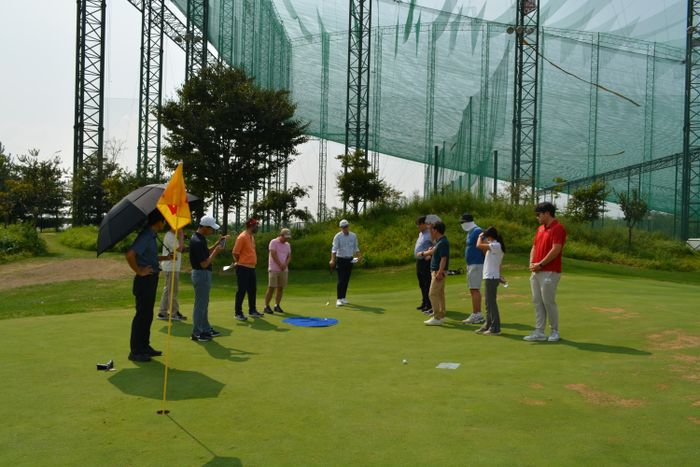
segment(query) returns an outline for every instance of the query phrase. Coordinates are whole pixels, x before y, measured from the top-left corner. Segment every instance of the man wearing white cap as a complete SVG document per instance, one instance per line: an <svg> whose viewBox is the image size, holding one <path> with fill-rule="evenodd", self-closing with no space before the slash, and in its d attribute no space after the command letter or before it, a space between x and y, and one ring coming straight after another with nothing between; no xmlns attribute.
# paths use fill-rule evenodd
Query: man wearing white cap
<svg viewBox="0 0 700 467"><path fill-rule="evenodd" d="M220 227L212 216L204 215L200 220L198 229L191 238L189 251L192 270L191 276L195 292L193 316L193 330L191 340L202 342L211 341L212 337L216 337L221 334L212 328L208 320L208 310L209 298L212 280L212 264L217 255L224 250L224 245L229 236L222 236L218 239L217 243L210 247L207 244L206 237L215 233Z"/></svg>
<svg viewBox="0 0 700 467"><path fill-rule="evenodd" d="M288 266L291 259L291 247L289 240L291 237L291 231L287 228L282 228L279 236L271 240L269 244L268 273L269 285L265 297L265 305L264 312L270 314L274 314L274 312L285 313L280 305L284 289L288 281ZM274 311L270 306L271 297L275 291L275 302Z"/></svg>
<svg viewBox="0 0 700 467"><path fill-rule="evenodd" d="M341 231L334 236L332 244L331 258L329 264L331 268L337 269L338 274L336 306L342 306L349 303L346 299L346 295L353 265L360 259L354 255L360 252L356 234L349 230L349 223L346 219L342 219L339 224Z"/></svg>

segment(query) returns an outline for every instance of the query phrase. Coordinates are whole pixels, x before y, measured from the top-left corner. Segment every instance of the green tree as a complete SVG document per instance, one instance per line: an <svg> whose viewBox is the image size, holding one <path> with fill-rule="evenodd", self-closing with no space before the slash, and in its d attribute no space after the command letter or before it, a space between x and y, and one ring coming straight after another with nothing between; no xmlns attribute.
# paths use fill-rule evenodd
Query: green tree
<svg viewBox="0 0 700 467"><path fill-rule="evenodd" d="M118 164L117 159L124 150L124 146L122 142L115 140L110 140L105 144L104 157L101 173L98 166L99 161L96 153L91 155L84 159L73 180L73 188L71 197L73 221L73 225L98 225L109 209L131 191L143 185L150 183L158 183L163 180L147 179L139 179L131 172L123 168Z"/></svg>
<svg viewBox="0 0 700 467"><path fill-rule="evenodd" d="M39 160L39 150L33 149L26 155L19 156L15 169L17 177L9 182L9 194L17 217L23 220L27 220L35 226L42 227L46 219L52 219L57 229L60 224L61 212L67 204L68 198L67 184L64 178L65 172L61 167L61 160L58 156L46 161Z"/></svg>
<svg viewBox="0 0 700 467"><path fill-rule="evenodd" d="M649 211L648 204L641 197L637 189L633 189L629 195L623 192L619 192L617 193L619 208L622 210L625 222L628 229L628 248L631 247L632 239L632 232L634 227L645 218Z"/></svg>
<svg viewBox="0 0 700 467"><path fill-rule="evenodd" d="M265 197L252 206L256 217L266 217L271 216L277 225L289 225L290 220L295 219L304 222L310 221L312 217L308 210L297 208L298 200L302 198L308 197L308 187L301 187L296 185L291 188L279 191L273 190L268 191Z"/></svg>
<svg viewBox="0 0 700 467"><path fill-rule="evenodd" d="M167 166L172 168L182 161L189 190L207 199L216 197L224 211L223 224L225 230L228 223L228 215L232 208L241 206L247 193L261 188L266 178L287 165L298 152L296 146L308 140L303 134L307 126L294 116L296 105L292 102L288 91L261 88L241 69L218 66L205 68L186 82L177 92L177 99L166 102L158 114L160 121L170 131L166 137L168 144L163 150Z"/></svg>
<svg viewBox="0 0 700 467"><path fill-rule="evenodd" d="M0 142L0 217L2 217L4 225L6 226L14 220L14 213L15 207L14 200L11 194L10 189L11 181L16 179L15 169L11 155L5 152L5 146Z"/></svg>
<svg viewBox="0 0 700 467"><path fill-rule="evenodd" d="M604 182L594 181L591 185L579 188L574 191L569 199L567 206L566 215L578 222L592 222L601 218L601 216L605 211L605 200L609 193L609 190Z"/></svg>
<svg viewBox="0 0 700 467"><path fill-rule="evenodd" d="M337 176L337 185L344 203L348 203L352 206L353 214L358 216L360 203L368 202L377 202L388 199L394 199L399 197L400 193L383 180L379 178L378 174L370 170L371 165L363 150L359 149L350 154L342 154L337 156L344 171Z"/></svg>

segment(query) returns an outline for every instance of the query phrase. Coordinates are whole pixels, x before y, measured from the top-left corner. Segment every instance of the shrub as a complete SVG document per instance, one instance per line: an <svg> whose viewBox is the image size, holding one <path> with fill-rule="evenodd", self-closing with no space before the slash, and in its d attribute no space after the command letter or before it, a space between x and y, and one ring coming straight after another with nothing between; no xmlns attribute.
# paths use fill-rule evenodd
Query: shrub
<svg viewBox="0 0 700 467"><path fill-rule="evenodd" d="M27 224L20 223L10 225L6 227L0 226L0 263L3 263L26 257L37 256L41 256L47 254L47 246L44 240L40 238L35 228Z"/></svg>

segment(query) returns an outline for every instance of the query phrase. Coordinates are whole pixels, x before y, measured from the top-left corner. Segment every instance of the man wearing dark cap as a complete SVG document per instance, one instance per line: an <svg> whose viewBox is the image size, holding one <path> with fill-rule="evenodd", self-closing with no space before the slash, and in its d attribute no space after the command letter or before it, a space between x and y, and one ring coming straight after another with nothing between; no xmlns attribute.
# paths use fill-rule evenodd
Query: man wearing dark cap
<svg viewBox="0 0 700 467"><path fill-rule="evenodd" d="M483 323L485 320L481 312L481 305L482 299L480 290L482 281L485 255L476 245L482 230L474 221L473 216L469 213L465 213L461 215L460 224L463 230L467 233L465 253L465 259L467 266L467 285L471 296L472 306L472 314L462 322L465 324L476 324Z"/></svg>
<svg viewBox="0 0 700 467"><path fill-rule="evenodd" d="M257 287L256 268L257 260L254 235L258 229L258 221L252 217L245 223L246 229L238 235L232 252L237 279L237 290L235 300L235 319L242 321L247 320L242 311L242 306L245 295L248 294L248 315L252 318L260 318L264 316L263 314L258 312L256 308L256 299Z"/></svg>
<svg viewBox="0 0 700 467"><path fill-rule="evenodd" d="M171 260L173 256L158 256L157 233L163 229L165 221L160 211L154 210L148 216L147 224L140 232L125 255L127 262L136 275L133 280L132 292L135 297L135 306L136 312L132 322L131 331L129 360L140 362L149 362L153 356L159 356L163 353L150 346L150 329L153 319L153 312L156 298L160 268L159 261Z"/></svg>
<svg viewBox="0 0 700 467"><path fill-rule="evenodd" d="M566 239L566 232L564 228L555 217L555 206L548 202L541 202L535 208L535 212L540 225L536 233L530 254L529 269L531 273L530 281L533 300L535 307L535 330L523 339L527 341L543 341L556 342L560 340L559 329L559 313L556 301L556 293L562 270L562 252ZM546 336L545 332L548 317L551 330L550 336Z"/></svg>

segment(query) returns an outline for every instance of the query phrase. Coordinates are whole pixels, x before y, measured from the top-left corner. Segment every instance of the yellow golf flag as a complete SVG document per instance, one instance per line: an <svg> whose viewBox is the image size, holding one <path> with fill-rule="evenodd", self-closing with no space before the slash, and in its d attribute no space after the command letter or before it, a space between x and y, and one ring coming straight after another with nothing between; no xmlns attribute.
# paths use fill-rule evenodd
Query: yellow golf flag
<svg viewBox="0 0 700 467"><path fill-rule="evenodd" d="M168 223L173 229L180 229L187 225L191 222L191 215L187 198L182 168L182 163L180 163L174 173L157 204L157 207Z"/></svg>

